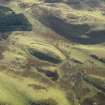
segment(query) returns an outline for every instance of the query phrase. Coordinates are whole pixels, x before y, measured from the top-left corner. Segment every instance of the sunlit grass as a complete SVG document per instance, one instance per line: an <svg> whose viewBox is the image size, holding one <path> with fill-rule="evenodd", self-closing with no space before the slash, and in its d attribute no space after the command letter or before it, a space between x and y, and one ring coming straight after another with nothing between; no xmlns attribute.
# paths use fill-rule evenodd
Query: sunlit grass
<svg viewBox="0 0 105 105"><path fill-rule="evenodd" d="M14 105L31 105L29 104L32 100L32 102L39 102L37 101L41 102L41 101L43 102L44 100L53 99L56 103L57 101L58 105L61 105L61 103L64 105L70 105L69 101L66 98L65 93L61 90L55 87L56 88L51 87L47 88L47 92L46 90L34 90L26 85L26 83L21 80L21 83L18 77L18 80L17 78L13 78L3 73L0 73L0 103L4 103ZM28 80L27 78L26 81ZM30 82L32 81L31 79Z"/></svg>

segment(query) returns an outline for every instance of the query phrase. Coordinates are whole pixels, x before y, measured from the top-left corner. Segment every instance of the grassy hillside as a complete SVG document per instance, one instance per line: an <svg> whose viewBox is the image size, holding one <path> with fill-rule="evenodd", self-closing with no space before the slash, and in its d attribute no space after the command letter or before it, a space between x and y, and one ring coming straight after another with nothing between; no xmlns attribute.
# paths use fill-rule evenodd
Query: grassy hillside
<svg viewBox="0 0 105 105"><path fill-rule="evenodd" d="M53 0L14 0L2 0L0 8L0 70L0 105L94 105L95 102L98 105L105 105L103 98L105 97L104 89L105 69L105 28L104 30L105 24L104 5L104 1L87 1L80 2L82 8L77 9L73 6L77 6L76 1L71 0L67 1ZM87 9L91 6L91 10ZM96 88L101 86L103 88Z"/></svg>

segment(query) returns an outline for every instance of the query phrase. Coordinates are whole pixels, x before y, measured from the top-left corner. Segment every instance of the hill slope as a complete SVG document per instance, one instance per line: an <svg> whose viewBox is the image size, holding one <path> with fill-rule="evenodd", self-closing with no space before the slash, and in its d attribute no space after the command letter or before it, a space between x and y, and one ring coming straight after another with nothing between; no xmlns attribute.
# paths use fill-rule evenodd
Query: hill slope
<svg viewBox="0 0 105 105"><path fill-rule="evenodd" d="M104 30L105 24L104 1L88 0L69 0L65 1L45 0L2 0L0 3L2 5L0 9L0 16L3 16L3 18L0 17L0 34L0 88L1 92L0 99L0 104L7 105L69 105L92 105L95 103L101 105L105 105L103 98L105 97L103 89L105 76L105 29ZM74 8L78 6L79 9ZM10 29L15 27L16 25L15 29ZM7 28L2 28L5 26Z"/></svg>

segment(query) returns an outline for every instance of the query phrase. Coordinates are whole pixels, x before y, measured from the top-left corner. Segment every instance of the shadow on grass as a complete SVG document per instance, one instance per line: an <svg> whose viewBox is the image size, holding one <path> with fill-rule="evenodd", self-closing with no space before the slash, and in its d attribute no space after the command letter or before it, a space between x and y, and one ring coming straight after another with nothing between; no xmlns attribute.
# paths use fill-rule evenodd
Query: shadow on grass
<svg viewBox="0 0 105 105"><path fill-rule="evenodd" d="M53 16L43 16L43 19L39 19L42 23L43 24L47 26L48 27L49 27L57 33L62 36L69 40L77 43L86 44L95 44L105 42L105 30L101 30L91 31L92 27L91 27L87 24L74 24L68 23L61 19ZM87 37L82 37L82 36L86 36Z"/></svg>
<svg viewBox="0 0 105 105"><path fill-rule="evenodd" d="M29 50L30 54L35 57L43 61L47 61L52 63L57 64L61 63L62 61L56 57L53 57L52 55L42 52L36 50L30 49Z"/></svg>
<svg viewBox="0 0 105 105"><path fill-rule="evenodd" d="M17 14L11 9L7 7L1 6L0 7L0 32L5 32L20 31L31 31L32 29L32 25L31 24L23 14Z"/></svg>

